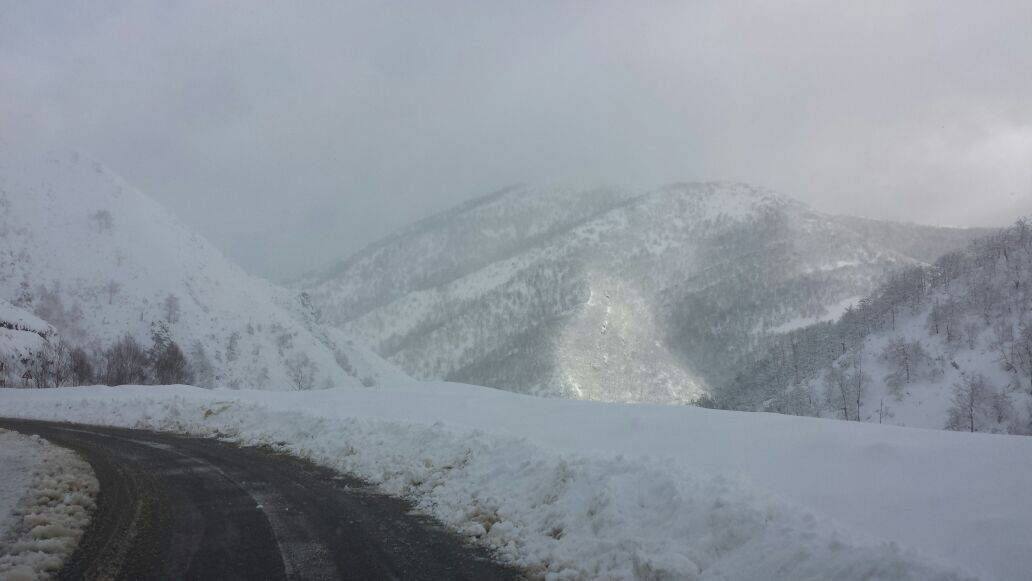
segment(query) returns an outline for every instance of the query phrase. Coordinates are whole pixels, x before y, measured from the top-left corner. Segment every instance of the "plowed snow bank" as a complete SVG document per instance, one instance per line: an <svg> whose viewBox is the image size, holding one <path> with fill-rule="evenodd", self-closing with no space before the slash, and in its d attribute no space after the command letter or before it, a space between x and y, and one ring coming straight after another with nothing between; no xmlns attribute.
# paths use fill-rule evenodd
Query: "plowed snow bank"
<svg viewBox="0 0 1032 581"><path fill-rule="evenodd" d="M85 528L89 523L99 485L90 466L73 452L54 445L36 436L26 436L0 429L0 488L3 492L0 499L4 502L0 533L0 578L9 581L24 581L47 578L60 569L64 561L74 551Z"/></svg>
<svg viewBox="0 0 1032 581"><path fill-rule="evenodd" d="M926 431L805 418L715 411L681 406L621 405L541 399L455 384L413 384L389 389L346 389L294 393L210 391L186 387L84 388L0 392L0 409L9 415L184 432L272 446L373 481L388 492L411 498L421 509L497 551L499 557L553 579L955 579L967 577L1021 579L1032 567L1032 507L1023 499L1032 486L1032 439Z"/></svg>

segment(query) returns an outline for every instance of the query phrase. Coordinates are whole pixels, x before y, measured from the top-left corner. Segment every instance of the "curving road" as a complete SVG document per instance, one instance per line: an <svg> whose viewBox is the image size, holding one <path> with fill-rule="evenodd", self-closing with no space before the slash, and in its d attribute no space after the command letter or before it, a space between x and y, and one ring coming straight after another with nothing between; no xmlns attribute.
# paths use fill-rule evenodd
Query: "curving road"
<svg viewBox="0 0 1032 581"><path fill-rule="evenodd" d="M431 519L415 514L407 502L378 493L367 483L293 457L259 448L241 447L213 440L146 431L43 422L0 419L0 427L39 436L81 453L92 465L101 484L97 512L79 547L59 575L66 579L519 579L521 572L493 563L485 552L471 546Z"/></svg>

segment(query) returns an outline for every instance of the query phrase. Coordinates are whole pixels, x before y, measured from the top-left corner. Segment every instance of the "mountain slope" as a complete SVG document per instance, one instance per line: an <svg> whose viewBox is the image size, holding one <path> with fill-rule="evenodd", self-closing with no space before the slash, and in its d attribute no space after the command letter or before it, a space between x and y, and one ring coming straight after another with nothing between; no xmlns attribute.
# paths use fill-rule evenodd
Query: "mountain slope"
<svg viewBox="0 0 1032 581"><path fill-rule="evenodd" d="M966 231L886 224L873 236L844 219L817 213L794 201L744 184L677 184L649 192L510 188L418 224L355 255L335 269L304 284L324 320L368 342L378 352L418 378L441 378L534 393L616 401L691 401L729 378L737 360L780 326L808 318L835 317L831 310L873 288L888 266L915 263L914 241L948 250L974 235Z"/></svg>
<svg viewBox="0 0 1032 581"><path fill-rule="evenodd" d="M165 326L194 363L207 359L201 384L261 388L286 388L295 384L300 371L304 387L369 384L393 372L391 366L352 344L336 331L327 331L316 323L310 309L299 297L248 275L228 261L205 240L189 230L165 210L98 163L73 154L30 151L0 142L0 296L38 315L56 327L64 339L78 345L104 347L127 332L146 342L156 324Z"/></svg>
<svg viewBox="0 0 1032 581"><path fill-rule="evenodd" d="M966 249L943 256L934 265L909 268L895 274L834 324L801 329L789 339L795 346L796 366L788 359L784 344L774 345L766 357L745 373L736 393L721 394L718 404L741 409L760 409L917 427L1018 434L1032 434L1032 228L1023 220L1011 227L972 242Z"/></svg>

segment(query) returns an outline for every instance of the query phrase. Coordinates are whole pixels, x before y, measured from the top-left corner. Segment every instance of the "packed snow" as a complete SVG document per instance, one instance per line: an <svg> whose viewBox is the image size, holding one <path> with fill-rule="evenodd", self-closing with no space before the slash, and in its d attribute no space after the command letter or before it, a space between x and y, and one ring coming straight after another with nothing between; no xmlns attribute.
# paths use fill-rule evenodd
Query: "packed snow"
<svg viewBox="0 0 1032 581"><path fill-rule="evenodd" d="M74 551L90 519L99 485L90 466L73 452L54 445L36 436L26 436L0 429L0 516L0 578L9 581L27 581L50 578Z"/></svg>
<svg viewBox="0 0 1032 581"><path fill-rule="evenodd" d="M1032 503L1025 501L1032 486L1032 438L911 429L769 414L716 411L686 406L635 405L534 398L490 389L449 383L407 383L388 388L287 392L205 390L182 386L122 388L95 387L42 390L0 390L2 415L177 431L273 446L373 481L389 493L409 497L422 510L496 551L497 557L552 579L612 578L757 579L1024 579L1032 568Z"/></svg>

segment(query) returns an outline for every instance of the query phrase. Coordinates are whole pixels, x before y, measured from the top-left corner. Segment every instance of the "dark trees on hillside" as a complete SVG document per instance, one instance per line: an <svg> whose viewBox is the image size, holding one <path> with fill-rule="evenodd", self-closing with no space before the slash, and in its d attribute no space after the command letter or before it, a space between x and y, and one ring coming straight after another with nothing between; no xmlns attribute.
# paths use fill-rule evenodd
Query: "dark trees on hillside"
<svg viewBox="0 0 1032 581"><path fill-rule="evenodd" d="M190 367L182 350L175 342L171 342L153 357L152 365L155 378L158 384L186 384L191 382L192 376Z"/></svg>
<svg viewBox="0 0 1032 581"><path fill-rule="evenodd" d="M103 232L112 230L114 225L113 216L109 210L100 210L88 216L96 226L99 232Z"/></svg>
<svg viewBox="0 0 1032 581"><path fill-rule="evenodd" d="M317 370L315 365L305 353L297 353L286 361L289 377L295 390L302 391L312 389L314 385L314 377Z"/></svg>
<svg viewBox="0 0 1032 581"><path fill-rule="evenodd" d="M944 366L951 362L950 354L962 349L977 351L982 340L1014 378L1010 385L995 390L983 387L984 378L967 378L956 390L950 423L952 429L1025 433L1031 428L1013 423L1008 397L1017 389L1032 393L1032 226L1022 219L1013 226L972 242L967 249L944 255L931 266L911 266L891 274L877 290L851 308L835 323L811 326L774 337L743 362L735 379L718 386L706 405L733 409L773 411L787 413L821 413L819 406L801 406L798 393L812 386L824 387L823 408L849 420L864 416L857 409L865 381L883 381L896 398L904 397L907 383L934 380L945 375ZM858 355L865 350L889 367L886 377L872 377L867 369L860 373ZM917 316L923 317L925 337L920 336L921 327L913 325ZM900 317L908 317L906 330L899 327ZM945 353L934 358L926 348Z"/></svg>
<svg viewBox="0 0 1032 581"><path fill-rule="evenodd" d="M192 384L196 367L186 356L178 344L160 333L154 333L154 345L148 351L130 334L125 335L105 350L97 349L91 352L81 347L69 348L67 344L56 339L44 341L38 351L18 361L11 359L0 371L5 379L16 374L23 387L45 388L67 386L88 385L98 382L108 385L161 384ZM209 383L212 376L211 365L199 344L194 348L199 355L197 363L201 372Z"/></svg>
<svg viewBox="0 0 1032 581"><path fill-rule="evenodd" d="M71 375L70 368L71 364L70 359L70 352L67 345L63 342L57 341L52 346L52 362L50 372L53 385L58 386L64 385Z"/></svg>
<svg viewBox="0 0 1032 581"><path fill-rule="evenodd" d="M85 350L80 347L71 350L69 357L70 360L69 365L70 379L74 385L89 385L95 381L93 365L89 356Z"/></svg>
<svg viewBox="0 0 1032 581"><path fill-rule="evenodd" d="M165 316L165 320L168 324L173 325L178 322L181 312L180 300L175 294L169 294L162 304Z"/></svg>
<svg viewBox="0 0 1032 581"><path fill-rule="evenodd" d="M106 292L108 299L108 304L111 305L115 296L121 290L122 286L121 284L114 280L110 280L104 287L104 291Z"/></svg>
<svg viewBox="0 0 1032 581"><path fill-rule="evenodd" d="M103 382L107 385L123 385L142 384L147 380L148 358L147 353L136 339L127 333L123 338L119 340L104 353L104 373Z"/></svg>
<svg viewBox="0 0 1032 581"><path fill-rule="evenodd" d="M1004 428L1012 413L1012 405L1006 393L993 388L986 377L980 374L965 377L954 388L952 406L949 410L946 429L958 431L997 431Z"/></svg>
<svg viewBox="0 0 1032 581"><path fill-rule="evenodd" d="M203 387L214 387L216 378L215 375L215 370L203 346L200 342L195 342L190 350L189 361L190 367L189 372L195 385Z"/></svg>

